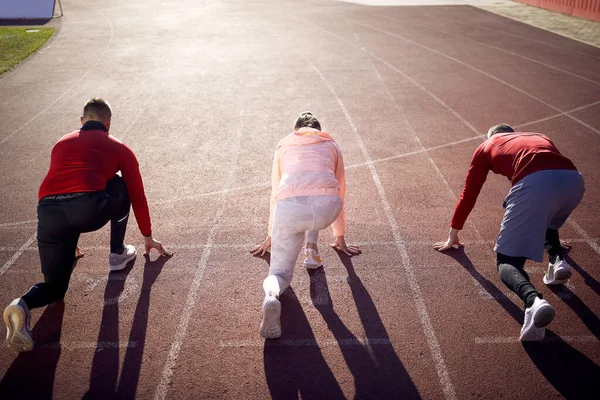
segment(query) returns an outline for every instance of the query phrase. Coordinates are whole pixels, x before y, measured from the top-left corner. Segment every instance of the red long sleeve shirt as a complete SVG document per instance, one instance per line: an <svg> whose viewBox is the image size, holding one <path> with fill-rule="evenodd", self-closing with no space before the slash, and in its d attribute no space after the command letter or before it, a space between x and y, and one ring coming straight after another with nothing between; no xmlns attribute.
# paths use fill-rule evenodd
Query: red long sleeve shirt
<svg viewBox="0 0 600 400"><path fill-rule="evenodd" d="M132 150L119 140L109 134L105 126L101 123L94 121L88 121L81 129L63 136L52 148L50 168L39 189L38 200L46 196L71 193L104 191L108 182L120 170L124 179L140 232L145 236L151 235L151 221L147 202L137 160Z"/></svg>
<svg viewBox="0 0 600 400"><path fill-rule="evenodd" d="M549 138L544 135L537 133L512 132L497 134L482 143L476 150L473 156L462 193L459 198L451 223L451 228L462 229L467 218L474 206L477 198L490 170L497 174L507 177L513 185L526 176L535 172L543 170L577 170L572 162L561 154Z"/></svg>

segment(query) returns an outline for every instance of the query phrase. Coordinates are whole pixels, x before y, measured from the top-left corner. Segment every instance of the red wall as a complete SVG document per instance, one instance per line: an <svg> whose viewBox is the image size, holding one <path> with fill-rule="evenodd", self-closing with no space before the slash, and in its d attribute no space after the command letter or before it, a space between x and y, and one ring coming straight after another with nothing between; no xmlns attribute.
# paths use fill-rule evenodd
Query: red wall
<svg viewBox="0 0 600 400"><path fill-rule="evenodd" d="M600 0L516 0L516 1L527 4L575 16L600 22Z"/></svg>

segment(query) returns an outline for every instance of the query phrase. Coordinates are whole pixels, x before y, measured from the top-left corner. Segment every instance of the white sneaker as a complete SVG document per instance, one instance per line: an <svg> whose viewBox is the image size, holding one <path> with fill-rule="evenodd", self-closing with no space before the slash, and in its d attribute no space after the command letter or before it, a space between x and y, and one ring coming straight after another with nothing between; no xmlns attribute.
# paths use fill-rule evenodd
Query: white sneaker
<svg viewBox="0 0 600 400"><path fill-rule="evenodd" d="M110 271L118 271L124 269L130 261L136 257L137 253L135 246L131 245L124 245L124 249L123 254L110 253L109 258L109 265Z"/></svg>
<svg viewBox="0 0 600 400"><path fill-rule="evenodd" d="M30 320L30 312L26 304L21 298L16 298L4 309L4 321L7 327L7 331L6 342L9 348L18 352L24 352L31 351L35 345L31 335Z"/></svg>
<svg viewBox="0 0 600 400"><path fill-rule="evenodd" d="M260 335L266 338L279 338L281 335L281 325L280 321L281 309L281 304L276 296L270 295L265 297L262 308L263 308L263 316L260 327Z"/></svg>
<svg viewBox="0 0 600 400"><path fill-rule="evenodd" d="M543 278L543 282L547 285L555 285L562 284L566 283L572 274L571 267L565 260L557 257L554 263L549 263L548 272Z"/></svg>
<svg viewBox="0 0 600 400"><path fill-rule="evenodd" d="M323 266L323 261L321 257L319 256L318 252L313 249L309 248L305 249L305 257L304 264L305 268L310 269L315 269L319 268Z"/></svg>
<svg viewBox="0 0 600 400"><path fill-rule="evenodd" d="M525 310L524 323L520 335L520 342L531 341L540 341L544 339L546 326L555 318L555 310L547 301L539 298L536 298L533 305Z"/></svg>

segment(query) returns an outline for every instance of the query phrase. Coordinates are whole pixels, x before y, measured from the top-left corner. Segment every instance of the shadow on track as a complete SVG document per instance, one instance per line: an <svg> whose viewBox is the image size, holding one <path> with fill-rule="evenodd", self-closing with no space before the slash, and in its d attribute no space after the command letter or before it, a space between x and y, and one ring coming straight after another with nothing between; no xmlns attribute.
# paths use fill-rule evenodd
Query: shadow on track
<svg viewBox="0 0 600 400"><path fill-rule="evenodd" d="M31 352L20 353L11 365L0 382L0 399L15 399L52 399L56 370L62 349L61 343L62 327L65 309L64 300L47 305L40 318L31 331L35 346ZM78 256L73 263L71 271L75 269L82 256Z"/></svg>
<svg viewBox="0 0 600 400"><path fill-rule="evenodd" d="M551 331L546 330L546 340L542 342L532 342L522 344L525 350L535 365L544 376L565 399L597 399L600 392L600 367L586 356L577 350Z"/></svg>
<svg viewBox="0 0 600 400"><path fill-rule="evenodd" d="M140 296L136 307L129 340L125 345L126 351L121 374L119 379L119 331L119 302L114 300L121 295L125 288L126 278L133 268L133 262L125 270L111 273L111 275L118 278L108 280L104 296L105 301L98 340L98 346L93 359L90 380L90 386L88 392L84 395L84 399L95 399L118 398L128 399L135 398L142 364L148 321L151 288L170 257L159 257L153 262L145 255L145 261L142 286ZM102 343L111 343L111 346L103 346Z"/></svg>
<svg viewBox="0 0 600 400"><path fill-rule="evenodd" d="M331 399L346 399L334 375L324 359L302 307L291 285L280 297L282 308L281 318L282 330L282 336L278 339L266 339L263 352L265 374L268 387L272 399L289 399L293 398L314 399L318 398ZM270 264L270 253L261 258Z"/></svg>
<svg viewBox="0 0 600 400"><path fill-rule="evenodd" d="M128 347L124 359L121 375L117 389L117 398L130 399L136 398L136 394L139 381L144 352L149 318L150 298L151 291L153 286L165 265L172 258L162 256L151 262L146 254L144 268L143 279L140 296L137 303L129 339L129 343L136 343L136 346Z"/></svg>
<svg viewBox="0 0 600 400"><path fill-rule="evenodd" d="M309 271L310 278L311 298L315 307L319 311L338 343L345 361L354 378L355 386L355 398L390 399L394 398L413 399L421 398L418 391L395 351L380 316L368 291L355 271L350 257L341 252L337 252L348 274L347 280L364 330L368 341L360 341L346 326L335 311L328 287L324 268Z"/></svg>
<svg viewBox="0 0 600 400"><path fill-rule="evenodd" d="M563 396L567 399L589 399L596 398L600 392L600 367L586 356L574 348L550 329L546 329L546 338L541 342L526 342L521 344L531 360L552 386ZM495 286L478 272L464 251L464 247L446 253L462 265L484 289L491 296L521 325L523 322L523 310L520 309ZM565 297L565 303L575 311L598 339L599 320L580 299L567 288L562 286L550 289L554 292L559 292L570 295ZM572 264L578 272L582 271L579 266ZM565 257L571 264L571 258Z"/></svg>
<svg viewBox="0 0 600 400"><path fill-rule="evenodd" d="M473 264L464 250L464 246L459 248L451 250L443 253L455 259L479 284L491 298L495 299L505 310L510 315L521 325L523 324L524 314L524 310L516 305L496 286L490 281L480 274Z"/></svg>
<svg viewBox="0 0 600 400"><path fill-rule="evenodd" d="M600 296L600 283L596 280L590 275L572 259L569 255L565 255L565 260L572 266L573 270L577 272L584 278L584 282L598 295Z"/></svg>
<svg viewBox="0 0 600 400"><path fill-rule="evenodd" d="M32 335L36 343L34 350L29 352L19 354L7 371L0 383L0 398L7 399L52 399L56 369L61 353L61 347L60 342L65 305L62 300L47 306L32 331Z"/></svg>

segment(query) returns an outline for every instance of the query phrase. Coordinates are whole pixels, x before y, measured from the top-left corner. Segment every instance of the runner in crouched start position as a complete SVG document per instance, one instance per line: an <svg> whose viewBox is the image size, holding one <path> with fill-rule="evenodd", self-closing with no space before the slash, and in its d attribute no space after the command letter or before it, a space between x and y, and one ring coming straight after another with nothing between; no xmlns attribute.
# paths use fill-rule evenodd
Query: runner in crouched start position
<svg viewBox="0 0 600 400"><path fill-rule="evenodd" d="M23 296L14 300L4 311L4 318L7 328L7 344L9 348L21 352L33 350L34 344L30 329L30 310L41 307L63 299L68 287L76 255L80 255L77 245L80 234L101 229L109 220L111 224L109 264L110 271L121 270L137 256L134 245L125 245L124 240L131 204L139 227L144 238L146 254L154 247L163 256L173 255L161 243L153 239L149 211L137 160L133 152L123 143L109 134L112 112L108 103L100 98L92 98L84 106L80 129L64 136L55 144L52 150L49 170L40 187L39 194L37 239L44 282L36 284ZM121 170L122 177L116 174Z"/></svg>
<svg viewBox="0 0 600 400"><path fill-rule="evenodd" d="M542 281L547 285L565 284L572 274L570 265L564 259L558 231L581 200L585 190L583 178L572 162L561 154L549 138L539 133L514 132L513 128L504 123L490 128L487 139L475 151L466 180L452 219L449 237L446 242L438 243L434 246L437 250L442 251L461 245L458 235L474 205L487 176L489 170L507 177L513 185L503 203L505 211L497 241L494 250L497 254L497 266L501 280L507 287L518 295L525 304L525 314L520 336L520 341L538 341L544 339L546 326L555 318L555 310L535 289L524 269L527 258L542 263L544 246L549 256L549 268Z"/></svg>
<svg viewBox="0 0 600 400"><path fill-rule="evenodd" d="M360 253L360 249L356 246L346 244L344 236L346 225L344 208L345 178L344 164L341 151L335 141L328 133L322 132L319 121L308 111L300 115L295 124L295 131L281 140L277 146L272 164L272 184L268 236L262 244L252 249L253 255L263 255L271 248L270 268L269 273L263 284L265 295L260 333L264 338L278 338L281 334L280 316L281 308L279 297L291 283L295 264L304 242L306 232L306 242L304 266L309 269L316 269L323 266L317 245L319 231L331 225L336 239L332 247L350 256Z"/></svg>

